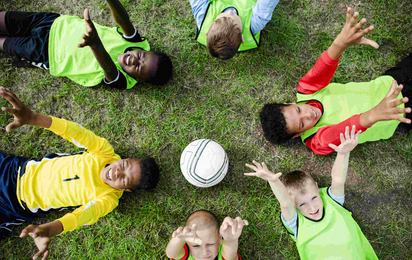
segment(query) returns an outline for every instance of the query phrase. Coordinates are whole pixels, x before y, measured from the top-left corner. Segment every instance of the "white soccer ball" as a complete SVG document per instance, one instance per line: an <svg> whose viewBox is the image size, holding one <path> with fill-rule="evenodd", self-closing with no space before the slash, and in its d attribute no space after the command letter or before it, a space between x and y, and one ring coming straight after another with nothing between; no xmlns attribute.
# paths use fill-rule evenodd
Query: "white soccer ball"
<svg viewBox="0 0 412 260"><path fill-rule="evenodd" d="M196 186L201 187L210 187L219 183L225 176L228 170L229 161L226 153L222 147L215 141L207 139L199 139L189 144L184 150L180 159L180 167L183 174L187 181Z"/></svg>

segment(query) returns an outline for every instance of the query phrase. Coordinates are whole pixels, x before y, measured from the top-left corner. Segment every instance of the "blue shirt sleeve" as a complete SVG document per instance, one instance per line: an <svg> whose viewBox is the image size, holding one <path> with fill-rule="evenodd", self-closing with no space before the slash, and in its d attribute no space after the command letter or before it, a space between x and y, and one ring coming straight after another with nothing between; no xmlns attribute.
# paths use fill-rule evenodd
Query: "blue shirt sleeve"
<svg viewBox="0 0 412 260"><path fill-rule="evenodd" d="M296 211L295 209L293 219L288 222L287 223L282 213L281 214L281 219L284 224L291 230L294 235L294 236L297 241L297 219L298 215Z"/></svg>
<svg viewBox="0 0 412 260"><path fill-rule="evenodd" d="M259 0L255 6L253 8L251 20L251 30L253 34L256 34L262 30L271 19L272 17L273 12L275 8L279 2L279 0ZM192 1L196 1L194 0L189 0Z"/></svg>
<svg viewBox="0 0 412 260"><path fill-rule="evenodd" d="M209 0L189 0L192 10L197 26L198 29L200 29L200 27L206 14L206 11L209 4Z"/></svg>

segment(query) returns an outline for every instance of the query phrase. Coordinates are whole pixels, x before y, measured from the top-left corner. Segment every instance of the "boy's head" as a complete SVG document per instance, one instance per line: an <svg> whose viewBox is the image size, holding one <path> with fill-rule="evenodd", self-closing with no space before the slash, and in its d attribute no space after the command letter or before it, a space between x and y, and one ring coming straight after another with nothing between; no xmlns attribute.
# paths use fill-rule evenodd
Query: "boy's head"
<svg viewBox="0 0 412 260"><path fill-rule="evenodd" d="M200 245L196 243L188 243L189 248L193 258L196 260L211 260L215 259L219 252L219 247L221 240L219 233L219 225L217 217L212 213L208 211L204 210L200 210L191 214L188 218L186 222L186 226L191 227L194 223L198 229L196 233L202 241L202 244Z"/></svg>
<svg viewBox="0 0 412 260"><path fill-rule="evenodd" d="M156 52L150 51L146 51L138 49L128 51L118 56L117 60L120 65L127 74L136 79L156 85L163 85L168 82L172 75L172 69L173 67L170 59L165 53L157 51Z"/></svg>
<svg viewBox="0 0 412 260"><path fill-rule="evenodd" d="M240 44L244 42L242 31L242 23L240 18L233 10L229 10L229 11L221 13L214 21L206 34L207 38L207 46L211 55L211 56L219 58L226 60L232 58L237 52L239 48Z"/></svg>
<svg viewBox="0 0 412 260"><path fill-rule="evenodd" d="M131 191L139 189L146 189L146 190L155 188L159 179L159 168L153 158L149 157L146 157L143 159L136 160L131 158L119 160L108 165L101 171L100 175L102 180L108 185L116 189L126 191Z"/></svg>
<svg viewBox="0 0 412 260"><path fill-rule="evenodd" d="M319 189L317 184L311 176L310 174L305 173L301 171L294 171L284 176L282 181L291 196L297 210L299 210L301 214L308 218L315 220L320 220L323 216L323 202L319 194Z"/></svg>
<svg viewBox="0 0 412 260"><path fill-rule="evenodd" d="M274 144L280 144L289 140L300 136L307 130L316 125L323 113L319 109L308 104L285 103L281 104L277 103L269 103L264 106L260 114L260 118L265 138L270 142Z"/></svg>

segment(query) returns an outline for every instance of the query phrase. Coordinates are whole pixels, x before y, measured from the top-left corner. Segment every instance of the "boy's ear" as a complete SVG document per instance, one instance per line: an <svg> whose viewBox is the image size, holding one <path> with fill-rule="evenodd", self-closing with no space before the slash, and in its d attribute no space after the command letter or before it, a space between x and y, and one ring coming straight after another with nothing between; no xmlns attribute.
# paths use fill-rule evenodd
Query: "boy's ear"
<svg viewBox="0 0 412 260"><path fill-rule="evenodd" d="M304 132L302 132L300 133L296 134L291 138L294 139L302 135L303 135Z"/></svg>

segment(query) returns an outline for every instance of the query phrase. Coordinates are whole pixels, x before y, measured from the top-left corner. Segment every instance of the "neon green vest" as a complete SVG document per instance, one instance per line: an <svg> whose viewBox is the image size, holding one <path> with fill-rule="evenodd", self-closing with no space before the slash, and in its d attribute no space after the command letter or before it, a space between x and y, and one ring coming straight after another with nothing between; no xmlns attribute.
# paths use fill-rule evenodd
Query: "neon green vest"
<svg viewBox="0 0 412 260"><path fill-rule="evenodd" d="M320 119L316 125L310 129L304 132L301 136L302 142L316 133L322 127L339 123L349 118L354 115L366 112L378 104L387 94L392 84L393 78L389 76L382 76L372 81L357 83L353 82L345 84L332 83L313 94L307 94L297 93L297 103L305 103L310 100L315 100L320 102L323 107L323 113ZM371 141L376 141L382 139L387 139L392 136L400 122L392 120L390 121L382 121L376 123L359 136L359 143ZM397 98L402 98L401 92ZM404 107L403 103L400 107Z"/></svg>
<svg viewBox="0 0 412 260"><path fill-rule="evenodd" d="M209 29L216 18L222 11L229 7L233 7L237 10L238 14L241 19L243 28L242 27L242 32L244 36L244 42L239 47L238 51L243 51L259 47L260 43L260 32L254 35L253 35L251 31L251 27L252 7L256 4L257 0L208 0L210 2L200 29L197 34L196 39L198 42L206 46L207 46L206 37L206 33Z"/></svg>
<svg viewBox="0 0 412 260"><path fill-rule="evenodd" d="M223 260L222 253L222 245L219 245L219 251L218 255L215 259L219 260ZM189 250L189 258L188 256L187 260L195 260L192 256L190 252L190 248ZM188 245L187 247L189 248Z"/></svg>
<svg viewBox="0 0 412 260"><path fill-rule="evenodd" d="M301 260L335 260L340 259L345 260L349 259L364 260L378 259L372 247L356 222L352 217L352 213L332 199L327 193L327 188L320 188L320 196L323 202L324 208L324 215L322 220L316 221L310 220L305 217L298 211L298 227L296 244Z"/></svg>
<svg viewBox="0 0 412 260"><path fill-rule="evenodd" d="M53 23L50 31L49 40L49 61L50 73L55 76L65 76L79 84L85 86L94 86L100 83L104 77L104 72L97 61L90 47L78 48L77 46L82 40L81 35L85 33L86 27L84 20L74 16L66 16L64 15L57 18ZM126 77L128 89L133 87L137 82L134 78L125 73L117 61L117 57L125 51L129 47L138 47L149 52L150 48L149 44L146 40L136 43L127 41L117 32L117 28L113 27L105 27L98 24L94 23L95 27L102 42L106 50L121 73Z"/></svg>

